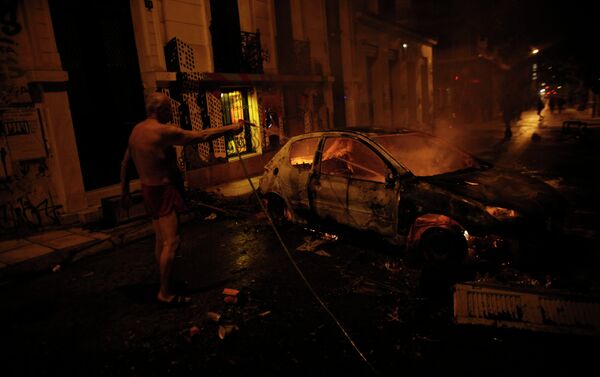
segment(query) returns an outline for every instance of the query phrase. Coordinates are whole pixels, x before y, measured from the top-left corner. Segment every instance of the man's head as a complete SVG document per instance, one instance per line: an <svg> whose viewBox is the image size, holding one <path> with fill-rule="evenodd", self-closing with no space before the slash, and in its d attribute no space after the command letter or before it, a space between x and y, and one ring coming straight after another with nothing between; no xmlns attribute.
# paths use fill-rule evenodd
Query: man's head
<svg viewBox="0 0 600 377"><path fill-rule="evenodd" d="M165 94L157 92L152 92L147 98L146 105L146 109L148 118L152 118L156 119L160 123L167 123L171 121L171 106L169 98Z"/></svg>

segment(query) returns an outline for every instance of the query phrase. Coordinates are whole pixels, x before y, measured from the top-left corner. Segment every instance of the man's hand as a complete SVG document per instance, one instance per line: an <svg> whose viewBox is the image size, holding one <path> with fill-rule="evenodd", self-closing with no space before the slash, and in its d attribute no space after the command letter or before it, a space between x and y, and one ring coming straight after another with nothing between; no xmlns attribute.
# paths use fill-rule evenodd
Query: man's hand
<svg viewBox="0 0 600 377"><path fill-rule="evenodd" d="M232 132L233 135L236 135L244 131L246 123L247 124L251 124L243 119L239 119L236 125L236 126Z"/></svg>
<svg viewBox="0 0 600 377"><path fill-rule="evenodd" d="M236 126L232 131L232 135L233 133L235 135L241 133L245 128L245 126L249 126L256 127L256 125L255 124L250 122L243 119L239 119Z"/></svg>

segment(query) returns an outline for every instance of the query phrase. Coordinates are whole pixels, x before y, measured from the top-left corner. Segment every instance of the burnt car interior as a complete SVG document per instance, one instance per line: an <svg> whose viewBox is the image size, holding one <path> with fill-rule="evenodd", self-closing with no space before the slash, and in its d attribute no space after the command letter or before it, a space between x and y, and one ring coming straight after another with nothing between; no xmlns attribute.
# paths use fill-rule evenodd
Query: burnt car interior
<svg viewBox="0 0 600 377"><path fill-rule="evenodd" d="M348 176L354 179L359 179L376 182L385 182L387 174L387 166L379 156L373 151L361 142L347 137L332 137L325 140L320 166L320 173L323 174Z"/></svg>

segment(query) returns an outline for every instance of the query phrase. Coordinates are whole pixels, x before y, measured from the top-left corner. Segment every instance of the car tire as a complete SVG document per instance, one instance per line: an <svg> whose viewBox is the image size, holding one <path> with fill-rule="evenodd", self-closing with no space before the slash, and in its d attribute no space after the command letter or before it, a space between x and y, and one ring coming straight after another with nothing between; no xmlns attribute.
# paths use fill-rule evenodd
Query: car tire
<svg viewBox="0 0 600 377"><path fill-rule="evenodd" d="M292 212L288 207L285 201L280 197L276 195L270 195L267 199L267 209L269 216L272 220L273 224L279 227L286 227L292 224Z"/></svg>
<svg viewBox="0 0 600 377"><path fill-rule="evenodd" d="M422 236L419 242L419 251L425 262L432 264L437 264L441 265L450 264L459 264L463 262L467 255L467 245L466 241L461 235L454 233L449 230L441 228L433 228L425 232Z"/></svg>

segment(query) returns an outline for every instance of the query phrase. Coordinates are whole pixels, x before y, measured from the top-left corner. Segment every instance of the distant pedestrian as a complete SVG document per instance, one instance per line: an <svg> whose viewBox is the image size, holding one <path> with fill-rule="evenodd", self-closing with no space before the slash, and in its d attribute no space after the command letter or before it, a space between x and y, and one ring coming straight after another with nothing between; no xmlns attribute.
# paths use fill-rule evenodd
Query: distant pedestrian
<svg viewBox="0 0 600 377"><path fill-rule="evenodd" d="M564 108L566 100L562 97L558 97L557 99L558 113L561 114Z"/></svg>
<svg viewBox="0 0 600 377"><path fill-rule="evenodd" d="M504 136L506 140L512 137L512 133L511 126L512 122L518 118L520 114L520 105L516 102L516 98L509 93L505 93L501 103L502 118L504 123L505 129Z"/></svg>
<svg viewBox="0 0 600 377"><path fill-rule="evenodd" d="M554 96L550 96L549 101L549 103L550 113L553 114L556 106L556 98Z"/></svg>
<svg viewBox="0 0 600 377"><path fill-rule="evenodd" d="M541 96L536 96L536 104L537 114L539 118L539 120L543 120L544 118L541 114L544 108L545 108L545 104L540 97Z"/></svg>
<svg viewBox="0 0 600 377"><path fill-rule="evenodd" d="M164 305L180 305L189 303L192 298L173 293L170 286L172 263L179 244L178 220L176 212L186 208L178 182L174 145L194 144L213 140L226 134L233 135L244 130L244 121L240 120L237 124L199 131L185 130L167 123L171 121L171 105L168 97L161 93L151 93L147 100L147 118L135 126L129 138L128 146L121 165L121 183L122 187L121 206L128 207L129 200L129 161L133 161L139 175L146 212L152 217L152 223L155 234L155 255L160 275L160 287L157 297L158 302Z"/></svg>

